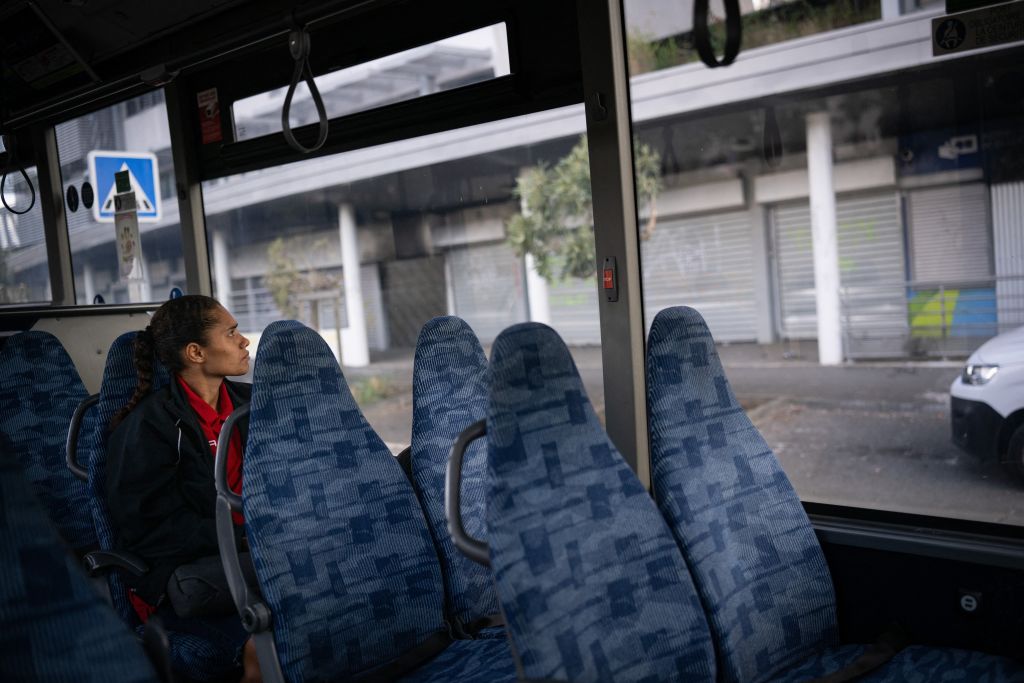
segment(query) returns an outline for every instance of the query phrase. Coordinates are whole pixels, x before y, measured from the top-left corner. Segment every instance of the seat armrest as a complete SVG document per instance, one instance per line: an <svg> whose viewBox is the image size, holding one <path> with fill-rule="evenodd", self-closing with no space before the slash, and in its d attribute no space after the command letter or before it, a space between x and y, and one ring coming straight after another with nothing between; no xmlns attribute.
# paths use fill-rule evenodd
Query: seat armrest
<svg viewBox="0 0 1024 683"><path fill-rule="evenodd" d="M244 405L234 410L222 426L218 441L215 458L215 483L217 494L215 509L215 519L219 553L232 598L244 627L250 634L255 646L263 683L285 683L272 628L273 615L256 588L249 586L242 571L236 539L232 512L242 512L243 507L242 497L231 490L227 483L227 459L231 435L237 421L249 414L249 405Z"/></svg>
<svg viewBox="0 0 1024 683"><path fill-rule="evenodd" d="M88 574L93 577L106 574L111 571L120 571L136 577L146 576L150 569L147 563L139 557L127 551L109 551L97 550L84 554L83 561Z"/></svg>

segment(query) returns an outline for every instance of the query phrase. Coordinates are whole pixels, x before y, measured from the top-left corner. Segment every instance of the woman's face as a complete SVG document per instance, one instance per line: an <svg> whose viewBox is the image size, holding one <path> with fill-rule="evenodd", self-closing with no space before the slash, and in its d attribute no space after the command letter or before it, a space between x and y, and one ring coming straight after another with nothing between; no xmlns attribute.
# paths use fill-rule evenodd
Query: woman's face
<svg viewBox="0 0 1024 683"><path fill-rule="evenodd" d="M222 307L218 306L215 313L216 323L207 330L207 343L201 347L205 358L202 365L204 374L221 377L243 375L248 371L250 359L247 349L250 341L238 331L238 323L230 313Z"/></svg>

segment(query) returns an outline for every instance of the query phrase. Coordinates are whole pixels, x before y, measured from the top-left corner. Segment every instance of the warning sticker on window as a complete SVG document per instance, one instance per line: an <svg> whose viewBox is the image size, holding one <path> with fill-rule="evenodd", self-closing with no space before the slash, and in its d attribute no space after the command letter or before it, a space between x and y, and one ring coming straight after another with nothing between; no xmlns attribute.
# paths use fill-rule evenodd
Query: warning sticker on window
<svg viewBox="0 0 1024 683"><path fill-rule="evenodd" d="M1024 40L1024 2L1011 2L932 19L933 56L943 55Z"/></svg>
<svg viewBox="0 0 1024 683"><path fill-rule="evenodd" d="M222 141L221 119L220 114L218 92L216 88L211 88L197 93L201 138L203 145Z"/></svg>

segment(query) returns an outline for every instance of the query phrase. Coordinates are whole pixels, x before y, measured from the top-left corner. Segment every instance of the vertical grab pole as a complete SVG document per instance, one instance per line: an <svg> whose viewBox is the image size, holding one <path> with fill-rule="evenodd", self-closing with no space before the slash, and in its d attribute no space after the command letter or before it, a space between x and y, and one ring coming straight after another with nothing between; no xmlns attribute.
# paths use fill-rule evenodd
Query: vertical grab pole
<svg viewBox="0 0 1024 683"><path fill-rule="evenodd" d="M622 0L577 0L577 14L591 174L597 272L601 273L604 262L615 264L614 286L619 296L609 298L600 287L602 278L597 278L601 333L604 386L606 398L606 428L610 438L645 486L651 486L645 388L644 329L631 126Z"/></svg>

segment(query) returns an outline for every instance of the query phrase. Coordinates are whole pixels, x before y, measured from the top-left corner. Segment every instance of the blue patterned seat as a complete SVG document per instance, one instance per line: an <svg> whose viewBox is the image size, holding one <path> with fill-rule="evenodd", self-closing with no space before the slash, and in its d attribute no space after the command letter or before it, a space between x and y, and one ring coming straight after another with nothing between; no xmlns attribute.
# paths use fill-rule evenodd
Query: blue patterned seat
<svg viewBox="0 0 1024 683"><path fill-rule="evenodd" d="M262 336L255 363L248 443L243 464L243 507L251 553L264 600L271 610L274 641L283 675L291 683L344 680L395 664L415 649L437 641L437 655L409 674L411 681L514 681L516 669L507 645L500 641L461 641L449 646L443 610L443 589L435 550L413 489L397 461L360 412L328 346L315 332L291 320L270 324Z"/></svg>
<svg viewBox="0 0 1024 683"><path fill-rule="evenodd" d="M721 681L751 683L770 680L805 680L843 668L863 653L864 645L838 645L835 598L830 573L812 527L797 496L775 456L732 394L705 321L694 309L680 307L663 310L655 318L648 339L647 382L653 488L656 500L686 557L715 638ZM910 647L899 653L893 661L858 681L965 680L1010 680L1016 670L1009 660L965 651Z"/></svg>
<svg viewBox="0 0 1024 683"><path fill-rule="evenodd" d="M714 655L705 615L677 545L652 500L608 438L588 400L569 351L553 329L528 322L507 329L495 340L491 361L492 385L487 427L490 488L487 516L491 563L512 643L527 677L560 679L583 683L602 681L714 681Z"/></svg>
<svg viewBox="0 0 1024 683"><path fill-rule="evenodd" d="M117 535L112 523L105 493L108 426L112 417L128 402L137 384L133 345L136 332L128 332L119 336L111 345L107 357L97 404L93 410L95 423L91 433L83 433L82 442L89 461L89 501L100 548L107 551L116 549ZM179 674L198 681L218 681L233 672L234 652L226 650L214 643L189 634L168 631L169 653L172 668ZM121 618L141 636L144 629L129 601L127 588L121 576L114 570L106 575L113 606ZM160 362L155 362L152 390L157 390L169 382L169 374Z"/></svg>
<svg viewBox="0 0 1024 683"><path fill-rule="evenodd" d="M139 644L95 591L48 521L39 502L25 485L21 469L11 453L0 451L0 566L4 575L0 582L0 680L11 683L139 683L156 681L157 677Z"/></svg>
<svg viewBox="0 0 1024 683"><path fill-rule="evenodd" d="M12 336L0 351L0 450L12 454L23 468L27 479L63 538L72 547L80 550L96 545L96 538L88 509L86 485L74 477L65 462L65 442L73 414L77 406L86 396L86 390L74 365L61 343L48 332L28 331Z"/></svg>
<svg viewBox="0 0 1024 683"><path fill-rule="evenodd" d="M445 471L452 444L466 427L486 417L489 389L487 361L476 335L466 322L456 317L446 316L432 319L422 329L417 342L413 375L413 418L411 444L412 478L441 558L449 613L460 629L477 632L473 625L482 623L500 612L490 572L467 558L455 548L448 532L444 509ZM463 519L468 533L475 538L485 539L486 466L486 446L481 440L470 445L464 456L461 497ZM506 637L503 626L479 630L478 637Z"/></svg>

